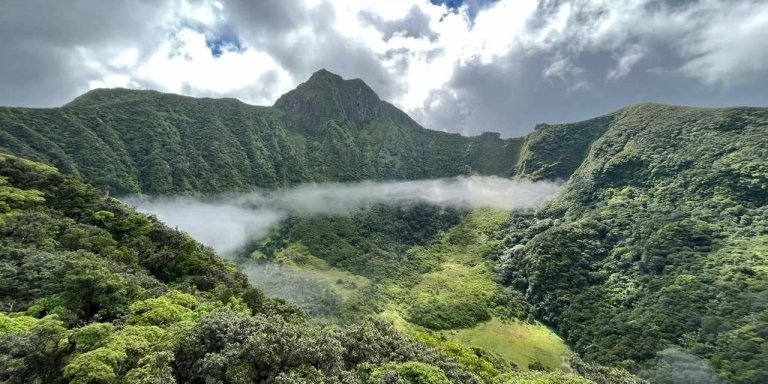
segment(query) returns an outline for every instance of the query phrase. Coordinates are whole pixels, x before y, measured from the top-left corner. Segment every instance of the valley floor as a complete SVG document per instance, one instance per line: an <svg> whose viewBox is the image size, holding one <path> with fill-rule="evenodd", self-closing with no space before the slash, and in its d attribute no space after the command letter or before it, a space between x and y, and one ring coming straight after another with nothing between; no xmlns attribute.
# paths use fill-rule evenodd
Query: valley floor
<svg viewBox="0 0 768 384"><path fill-rule="evenodd" d="M494 281L490 258L501 240L498 233L508 221L509 212L480 209L468 213L460 222L437 236L437 240L427 245L410 247L405 253L409 259L435 263L416 273L395 274L393 278L374 280L345 269L330 266L328 262L312 254L310 249L300 242L290 242L276 253L276 264L263 265L244 264L244 270L254 284L261 288L268 294L294 301L330 321L366 315L373 315L387 319L404 333L413 335L425 333L442 340L457 342L470 347L478 347L511 362L524 371L542 366L549 370L569 372L568 360L572 353L561 338L552 331L529 316L523 300Z"/></svg>

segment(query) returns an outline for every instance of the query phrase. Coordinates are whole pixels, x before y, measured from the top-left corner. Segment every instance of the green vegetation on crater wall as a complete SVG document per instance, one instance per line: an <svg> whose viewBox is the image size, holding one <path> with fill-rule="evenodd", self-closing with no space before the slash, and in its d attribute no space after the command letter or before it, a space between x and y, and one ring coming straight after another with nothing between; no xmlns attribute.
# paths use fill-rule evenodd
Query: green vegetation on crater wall
<svg viewBox="0 0 768 384"><path fill-rule="evenodd" d="M768 110L760 108L702 109L645 104L615 112L605 132L593 142L586 157L548 209L536 215L514 215L509 235L510 248L495 264L507 284L527 293L528 300L537 310L538 316L557 330L584 358L605 364L647 370L649 377L663 377L654 373L654 366L667 364L662 351L676 347L691 357L673 359L683 365L700 358L702 366L711 365L723 381L734 383L759 383L768 381L768 336L764 319L768 310L768 249L764 246L768 228Z"/></svg>
<svg viewBox="0 0 768 384"><path fill-rule="evenodd" d="M339 318L343 321L352 321L364 315L376 315L393 322L397 328L429 344L450 350L471 349L439 338L448 338L498 355L525 371L530 364L541 364L544 369L560 371L571 353L560 338L547 328L530 319L522 296L495 283L491 262L500 250L510 217L509 212L484 209L461 211L426 206L394 207L375 205L348 216L295 219L258 246L268 250L280 243L276 251L260 252L259 261L273 258L293 275L285 279L277 277L274 266L246 267L251 280L266 291L294 301L320 316ZM329 311L331 300L318 294L327 290L337 294L335 311ZM262 271L268 271L274 279L264 280ZM424 332L444 330L430 337Z"/></svg>
<svg viewBox="0 0 768 384"><path fill-rule="evenodd" d="M522 370L528 370L528 367L537 362L541 364L549 370L557 371L567 366L567 360L572 354L563 341L551 330L539 324L531 324L517 320L503 320L495 318L490 321L478 324L470 328L443 331L442 334L447 338L470 346L479 347L496 353L508 360L516 363Z"/></svg>
<svg viewBox="0 0 768 384"><path fill-rule="evenodd" d="M589 151L593 142L599 138L608 128L613 118L613 114L571 124L558 124L554 125L544 124L539 125L527 136L520 152L516 173L535 180L550 179L567 179L582 163Z"/></svg>
<svg viewBox="0 0 768 384"><path fill-rule="evenodd" d="M249 190L255 187L274 188L305 182L411 179L448 177L472 174L507 176L520 175L532 178L567 178L580 164L592 142L598 137L612 117L608 116L573 125L542 126L525 138L502 139L497 133L488 132L472 137L424 129L403 112L379 98L361 80L345 80L326 71L319 71L305 83L280 98L273 107L250 106L234 99L194 98L156 92L121 89L97 89L84 94L63 107L50 109L0 108L0 151L52 165L67 174L80 175L94 185L117 195L140 192L149 194L206 193Z"/></svg>

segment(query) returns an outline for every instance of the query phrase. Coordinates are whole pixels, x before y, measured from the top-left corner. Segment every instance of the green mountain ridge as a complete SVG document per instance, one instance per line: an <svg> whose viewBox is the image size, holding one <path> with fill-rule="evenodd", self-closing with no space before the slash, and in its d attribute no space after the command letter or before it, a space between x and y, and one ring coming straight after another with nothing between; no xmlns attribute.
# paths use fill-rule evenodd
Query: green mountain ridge
<svg viewBox="0 0 768 384"><path fill-rule="evenodd" d="M191 97L157 92L116 88L92 90L60 108L37 109L23 108L0 108L0 150L53 165L67 173L81 175L95 185L117 193L207 193L249 189L254 187L275 188L305 182L435 178L471 174L526 177L533 179L567 179L583 161L591 144L605 131L613 118L623 110L574 124L540 124L526 137L502 139L498 133L488 132L472 137L425 129L396 107L382 100L360 79L347 80L321 69L294 90L280 97L272 107L252 106L233 98L216 99Z"/></svg>
<svg viewBox="0 0 768 384"><path fill-rule="evenodd" d="M0 108L0 151L51 164L67 173L81 175L95 185L117 193L203 193L245 190L255 187L274 188L305 182L435 178L475 173L507 176L512 174L522 139L501 139L498 135L486 134L472 138L424 129L397 108L383 101L360 80L345 80L326 71L318 71L308 81L279 99L273 107L252 106L233 99L200 99L151 91L120 89L97 89L84 94L63 107L46 109Z"/></svg>
<svg viewBox="0 0 768 384"><path fill-rule="evenodd" d="M616 111L604 132L586 148L585 157L554 202L537 215L514 215L509 233L510 250L495 263L506 283L526 293L527 299L537 307L539 317L552 326L580 353L590 360L637 370L658 359L660 365L668 364L668 371L647 374L655 382L672 382L670 376L693 375L705 370L706 364L684 366L685 351L707 360L727 383L756 383L768 381L768 299L768 206L768 108L697 109L653 104L644 104Z"/></svg>

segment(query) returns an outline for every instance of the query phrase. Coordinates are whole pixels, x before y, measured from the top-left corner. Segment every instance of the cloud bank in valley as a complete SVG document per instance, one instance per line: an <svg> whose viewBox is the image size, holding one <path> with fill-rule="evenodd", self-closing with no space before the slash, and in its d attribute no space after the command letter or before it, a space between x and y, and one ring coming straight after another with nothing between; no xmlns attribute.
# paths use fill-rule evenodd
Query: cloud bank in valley
<svg viewBox="0 0 768 384"><path fill-rule="evenodd" d="M329 215L348 214L370 204L389 204L396 205L426 203L443 206L474 208L484 207L508 210L534 209L551 200L559 189L560 183L548 181L535 182L494 177L471 176L454 178L410 181L308 184L281 191L257 191L249 193L222 195L202 198L194 197L157 197L135 196L123 198L126 202L142 212L154 215L168 225L185 231L201 242L226 255L236 251L244 246L250 240L263 238L284 219L292 215Z"/></svg>

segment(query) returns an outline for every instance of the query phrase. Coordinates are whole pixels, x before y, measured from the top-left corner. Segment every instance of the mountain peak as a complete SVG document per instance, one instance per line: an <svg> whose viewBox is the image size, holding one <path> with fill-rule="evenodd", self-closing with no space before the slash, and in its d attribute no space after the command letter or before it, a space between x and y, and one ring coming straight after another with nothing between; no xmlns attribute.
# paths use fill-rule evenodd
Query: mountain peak
<svg viewBox="0 0 768 384"><path fill-rule="evenodd" d="M310 128L322 126L327 120L346 120L357 125L362 125L376 118L382 109L382 102L376 93L363 81L359 79L346 79L325 69L320 69L312 74L308 80L300 85L295 89L282 96L275 102L274 106L285 111L293 112L304 116L303 126Z"/></svg>
<svg viewBox="0 0 768 384"><path fill-rule="evenodd" d="M329 71L325 68L321 68L313 73L307 81L308 83L310 82L327 80L336 81L340 82L345 80L339 75Z"/></svg>
<svg viewBox="0 0 768 384"><path fill-rule="evenodd" d="M324 68L321 68L313 73L306 82L304 82L298 86L307 85L311 86L324 85L339 88L345 88L356 87L374 95L378 98L378 95L362 80L358 78L349 79L345 79L341 76Z"/></svg>

